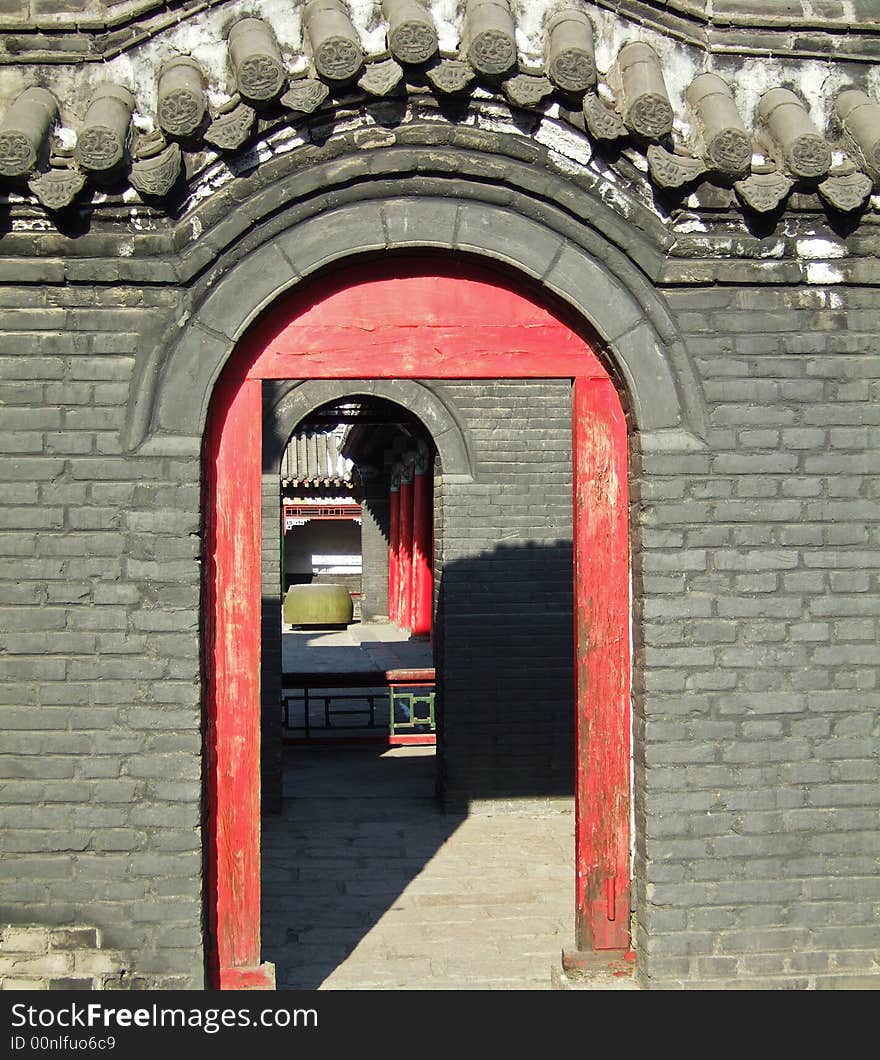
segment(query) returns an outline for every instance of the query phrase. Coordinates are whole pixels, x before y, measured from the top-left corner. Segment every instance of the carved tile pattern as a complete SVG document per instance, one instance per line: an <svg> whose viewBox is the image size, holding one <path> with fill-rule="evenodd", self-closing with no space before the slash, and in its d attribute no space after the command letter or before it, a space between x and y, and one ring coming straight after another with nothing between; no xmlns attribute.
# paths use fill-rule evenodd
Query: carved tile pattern
<svg viewBox="0 0 880 1060"><path fill-rule="evenodd" d="M504 82L503 88L507 96L514 104L524 107L536 107L548 96L553 93L553 85L548 78L526 75L519 75Z"/></svg>
<svg viewBox="0 0 880 1060"><path fill-rule="evenodd" d="M870 178L862 173L855 171L848 174L833 174L817 186L821 196L835 208L843 212L848 212L858 208L863 204L872 190L873 184Z"/></svg>
<svg viewBox="0 0 880 1060"><path fill-rule="evenodd" d="M168 193L180 174L182 161L179 147L176 143L170 145L159 154L146 159L135 162L132 166L130 174L130 182L138 191L151 196L163 196Z"/></svg>
<svg viewBox="0 0 880 1060"><path fill-rule="evenodd" d="M282 105L292 110L305 114L311 114L329 97L329 89L323 82L312 78L304 78L293 82L281 98Z"/></svg>
<svg viewBox="0 0 880 1060"><path fill-rule="evenodd" d="M592 55L576 43L554 54L546 67L549 78L517 73L517 41L507 30L494 28L475 35L467 46L470 61L434 60L425 74L438 94L462 93L475 78L474 67L490 79L502 77L505 96L517 107L537 107L552 93L554 84L564 92L584 93L584 115L590 135L597 140L617 140L631 133L654 144L646 150L650 177L660 187L679 188L709 171L745 177L734 184L738 196L749 208L763 212L777 209L791 190L793 177L813 181L823 199L838 211L852 211L862 206L872 190L871 177L841 165L831 171L831 147L820 135L804 135L784 144L786 172L748 172L752 149L751 134L738 128L723 129L705 148L705 160L675 155L656 145L672 130L673 109L662 91L643 94L632 101L624 120L595 93L596 69ZM87 173L71 168L55 168L36 174L43 150L15 128L0 133L0 177L19 178L33 174L28 185L48 209L62 209L82 190L88 173L109 172L125 160L129 134L112 123L85 125L72 155ZM313 59L318 73L332 85L349 83L362 74L357 84L375 97L391 94L405 77L401 63L427 63L437 52L437 34L432 22L416 18L389 29L389 46L395 58L365 64L359 42L344 34L324 40ZM166 195L183 169L181 151L157 133L155 143L142 136L134 145L131 184L146 195ZM182 86L161 94L157 106L158 127L171 135L185 137L200 132L208 105L204 94ZM237 69L241 94L255 105L276 98L285 86L285 68L271 48L249 54ZM242 147L253 130L256 112L236 95L228 112L215 117L204 136L205 141L228 152ZM296 80L281 99L286 108L303 115L315 112L331 94L327 85L313 77ZM880 142L858 146L844 128L844 143L864 170L880 179ZM53 154L49 164L66 165Z"/></svg>
<svg viewBox="0 0 880 1060"><path fill-rule="evenodd" d="M793 182L777 170L769 173L753 173L746 179L734 183L734 188L741 201L757 212L769 212L775 210L789 192Z"/></svg>
<svg viewBox="0 0 880 1060"><path fill-rule="evenodd" d="M469 46L469 57L474 66L482 73L492 75L498 75L508 72L516 61L516 45L513 38L500 30L487 30L476 36Z"/></svg>
<svg viewBox="0 0 880 1060"><path fill-rule="evenodd" d="M389 33L389 46L393 54L401 61L414 64L425 62L433 56L437 49L437 39L436 34L428 24L416 21L405 21Z"/></svg>
<svg viewBox="0 0 880 1060"><path fill-rule="evenodd" d="M584 99L584 112L589 132L595 139L604 140L616 140L626 135L627 131L623 122L617 113L606 107L595 93L589 93Z"/></svg>
<svg viewBox="0 0 880 1060"><path fill-rule="evenodd" d="M349 80L355 76L360 69L363 61L363 55L361 49L352 41L344 36L327 38L317 50L314 57L315 67L320 75L331 80L340 81Z"/></svg>
<svg viewBox="0 0 880 1060"><path fill-rule="evenodd" d="M238 83L241 93L251 99L259 101L266 101L274 98L282 89L285 77L284 69L271 55L258 54L249 57L242 62L238 69Z"/></svg>
<svg viewBox="0 0 880 1060"><path fill-rule="evenodd" d="M474 71L465 63L457 60L443 60L438 65L431 68L427 71L427 78L438 91L449 94L457 93L465 90L475 77Z"/></svg>
<svg viewBox="0 0 880 1060"><path fill-rule="evenodd" d="M187 136L196 131L204 116L206 108L204 94L197 95L185 87L170 92L160 97L157 109L157 115L160 126L166 131L174 135Z"/></svg>
<svg viewBox="0 0 880 1060"><path fill-rule="evenodd" d="M670 188L677 188L698 178L706 172L706 167L701 160L685 156L676 155L656 145L651 145L647 150L647 155L651 175L661 187Z"/></svg>
<svg viewBox="0 0 880 1060"><path fill-rule="evenodd" d="M93 126L85 129L79 135L75 150L76 159L87 169L99 171L111 169L121 161L124 153L124 144L115 131L105 126Z"/></svg>
<svg viewBox="0 0 880 1060"><path fill-rule="evenodd" d="M797 176L805 178L817 177L826 173L830 167L832 160L830 147L823 139L815 135L805 135L798 138L791 146L787 157L793 173Z"/></svg>
<svg viewBox="0 0 880 1060"><path fill-rule="evenodd" d="M740 129L729 128L721 131L713 138L707 149L707 158L713 167L722 172L732 174L742 174L748 170L752 153L752 145L749 136Z"/></svg>
<svg viewBox="0 0 880 1060"><path fill-rule="evenodd" d="M384 96L390 94L401 82L403 78L403 69L394 59L389 59L382 62L370 64L367 68L365 74L359 79L358 84L364 91L376 96Z"/></svg>
<svg viewBox="0 0 880 1060"><path fill-rule="evenodd" d="M30 140L21 132L11 130L0 134L0 174L10 177L18 177L29 173L36 165L36 154Z"/></svg>
<svg viewBox="0 0 880 1060"><path fill-rule="evenodd" d="M656 94L646 93L634 101L627 114L626 122L633 131L647 139L658 139L666 135L671 131L673 120L673 112L671 106L667 100Z"/></svg>
<svg viewBox="0 0 880 1060"><path fill-rule="evenodd" d="M28 181L28 186L43 206L50 210L59 210L69 206L85 185L85 176L76 169L49 169Z"/></svg>
<svg viewBox="0 0 880 1060"><path fill-rule="evenodd" d="M205 134L206 141L223 150L234 150L241 146L247 139L253 126L255 117L255 110L241 102L237 107L228 113L221 115L212 122Z"/></svg>
<svg viewBox="0 0 880 1060"><path fill-rule="evenodd" d="M548 68L549 78L562 90L570 92L579 92L588 90L596 82L596 70L592 57L585 50L574 48L568 48L556 55L551 61Z"/></svg>

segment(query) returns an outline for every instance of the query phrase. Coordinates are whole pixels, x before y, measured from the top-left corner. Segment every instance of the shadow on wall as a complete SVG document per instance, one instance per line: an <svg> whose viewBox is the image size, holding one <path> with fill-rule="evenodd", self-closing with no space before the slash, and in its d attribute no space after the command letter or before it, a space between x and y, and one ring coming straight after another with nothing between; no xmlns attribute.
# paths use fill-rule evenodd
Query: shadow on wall
<svg viewBox="0 0 880 1060"><path fill-rule="evenodd" d="M574 773L573 567L570 541L497 546L480 554L445 562L438 588L434 651L438 675L438 761L424 748L382 753L381 749L291 748L284 753L284 796L281 815L263 820L263 958L277 964L282 988L317 989L385 916L395 916L403 893L455 834L470 813L492 813L519 829L520 844L541 835L548 816L573 810ZM497 851L476 849L471 867L479 880L482 858L488 867ZM431 929L415 917L408 926L414 937ZM480 917L478 896L468 908ZM456 542L445 541L447 555Z"/></svg>
<svg viewBox="0 0 880 1060"><path fill-rule="evenodd" d="M497 545L490 551L444 564L437 600L438 744L441 795L446 805L466 810L472 800L561 797L574 794L574 661L573 562L571 541Z"/></svg>

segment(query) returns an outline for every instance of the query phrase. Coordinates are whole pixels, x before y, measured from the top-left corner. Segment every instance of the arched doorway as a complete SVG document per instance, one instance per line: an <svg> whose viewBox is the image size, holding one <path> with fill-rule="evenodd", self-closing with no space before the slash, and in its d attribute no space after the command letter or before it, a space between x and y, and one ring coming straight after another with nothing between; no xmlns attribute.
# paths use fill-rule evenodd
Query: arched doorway
<svg viewBox="0 0 880 1060"><path fill-rule="evenodd" d="M572 381L574 510L576 747L576 946L583 950L626 950L629 946L630 839L629 572L626 420L611 377L577 327L562 310L550 310L501 276L456 262L396 259L337 272L269 313L246 337L215 389L205 438L207 738L208 768L208 923L212 980L222 989L271 986L270 972L260 966L259 910L260 754L260 529L263 384L276 379L562 379Z"/></svg>

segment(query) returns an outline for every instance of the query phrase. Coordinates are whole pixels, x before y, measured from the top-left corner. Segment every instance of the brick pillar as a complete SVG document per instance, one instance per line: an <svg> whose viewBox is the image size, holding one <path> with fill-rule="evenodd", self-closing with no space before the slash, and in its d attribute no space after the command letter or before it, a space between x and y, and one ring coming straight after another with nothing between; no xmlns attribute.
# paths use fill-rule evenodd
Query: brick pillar
<svg viewBox="0 0 880 1060"><path fill-rule="evenodd" d="M399 472L396 468L392 474L389 501L389 537L388 560L389 569L388 578L388 616L391 621L397 622L399 610L400 528L400 479Z"/></svg>
<svg viewBox="0 0 880 1060"><path fill-rule="evenodd" d="M412 630L414 635L427 636L431 631L432 599L433 590L432 567L432 524L433 506L432 489L433 479L429 453L420 451L416 462L413 486L413 543Z"/></svg>
<svg viewBox="0 0 880 1060"><path fill-rule="evenodd" d="M371 621L388 616L390 551L389 542L389 495L387 479L384 475L376 477L367 477L361 468L363 491L361 506L362 515L361 534L362 573L361 584L361 616L364 621Z"/></svg>
<svg viewBox="0 0 880 1060"><path fill-rule="evenodd" d="M398 574L399 602L397 622L402 629L411 629L413 538L413 471L411 462L402 467L399 495L400 499L399 532L399 563Z"/></svg>

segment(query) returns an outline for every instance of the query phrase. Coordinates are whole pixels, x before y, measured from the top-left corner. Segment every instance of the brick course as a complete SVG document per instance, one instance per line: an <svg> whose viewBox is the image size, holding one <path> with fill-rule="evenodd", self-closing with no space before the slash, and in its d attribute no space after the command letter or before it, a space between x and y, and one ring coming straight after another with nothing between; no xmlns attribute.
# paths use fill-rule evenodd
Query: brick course
<svg viewBox="0 0 880 1060"><path fill-rule="evenodd" d="M543 807L555 800L568 809L573 791L573 734L571 385L566 379L440 383L438 389L459 412L473 439L477 458L474 483L463 483L438 476L436 504L441 510L435 560L438 595L437 654L443 739L439 753L443 796L448 806L497 810L510 800L528 799Z"/></svg>
<svg viewBox="0 0 880 1060"><path fill-rule="evenodd" d="M874 288L775 286L752 283L662 289L694 364L709 416L704 448L670 453L644 440L633 467L636 859L639 967L646 985L875 986L877 875L877 514L878 369ZM201 836L200 467L192 455L129 455L120 442L134 363L178 317L178 292L156 287L8 283L0 337L2 525L0 529L0 689L4 921L50 929L92 924L150 986L203 985ZM480 479L471 487L442 488L445 569L486 551L500 580L530 551L498 542L514 532L536 541L527 608L555 609L546 633L557 690L567 679L562 610L540 594L552 582L557 602L565 596L561 543L571 531L562 518L570 491L559 449L537 443L552 436L560 446L569 426L554 383L501 429L486 411L503 407L515 387L499 382L447 385L480 442ZM536 744L533 728L512 711L471 721L499 733L498 754L535 784L539 757L552 795L568 774L558 750L569 736L560 721L547 745ZM507 796L476 752L453 759L454 743L474 744L461 713L451 722L447 790ZM474 654L503 655L494 628L475 606L457 624ZM444 678L450 695L473 680L451 664ZM505 587L510 608L523 604L524 581ZM488 697L501 689L484 668L479 686Z"/></svg>
<svg viewBox="0 0 880 1060"><path fill-rule="evenodd" d="M70 299L70 308L5 309L0 347L0 443L10 456L0 466L4 504L0 537L0 651L3 655L3 795L3 919L52 927L97 921L104 943L125 963L154 964L143 983L163 987L202 985L201 933L191 931L201 918L199 579L199 473L197 463L123 456L119 436L135 349L143 337L125 327L128 313L147 322L151 309L118 309L119 302L173 302L165 293L97 290L93 300L107 308L76 309L77 288L22 289L23 302L56 305ZM76 979L84 958L49 954L59 966L45 981ZM161 939L156 923L176 925L180 936Z"/></svg>
<svg viewBox="0 0 880 1060"><path fill-rule="evenodd" d="M869 833L877 804L877 653L876 559L867 543L877 540L876 460L866 446L877 416L869 385L852 386L878 371L866 329L874 324L828 312L829 291L749 287L725 292L696 290L667 293L696 358L709 408L708 449L698 458L645 454L637 603L643 639L636 658L645 735L639 864L652 894L639 929L647 975L656 983L827 986L864 986L876 953L876 843ZM834 297L844 306L848 293L837 290Z"/></svg>

